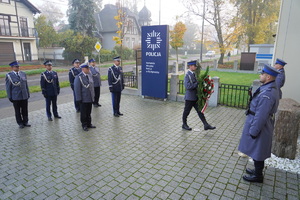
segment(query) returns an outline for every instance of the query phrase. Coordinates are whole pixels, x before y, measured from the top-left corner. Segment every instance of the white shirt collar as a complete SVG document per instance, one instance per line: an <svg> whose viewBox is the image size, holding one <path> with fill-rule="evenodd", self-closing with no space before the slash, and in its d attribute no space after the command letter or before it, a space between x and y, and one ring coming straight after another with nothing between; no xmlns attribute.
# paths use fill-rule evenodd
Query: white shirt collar
<svg viewBox="0 0 300 200"><path fill-rule="evenodd" d="M187 70L194 74L194 72L189 69Z"/></svg>

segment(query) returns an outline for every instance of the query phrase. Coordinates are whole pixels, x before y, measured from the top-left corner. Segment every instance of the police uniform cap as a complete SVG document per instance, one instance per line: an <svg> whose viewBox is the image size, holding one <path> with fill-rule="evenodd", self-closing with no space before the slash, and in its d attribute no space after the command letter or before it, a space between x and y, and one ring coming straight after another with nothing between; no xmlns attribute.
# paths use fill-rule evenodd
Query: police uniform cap
<svg viewBox="0 0 300 200"><path fill-rule="evenodd" d="M281 73L275 68L266 64L264 64L264 68L262 69L261 73L266 73L270 75L275 77L279 74Z"/></svg>
<svg viewBox="0 0 300 200"><path fill-rule="evenodd" d="M189 66L192 65L196 65L197 64L197 60L192 60L194 61L190 61L186 64Z"/></svg>
<svg viewBox="0 0 300 200"><path fill-rule="evenodd" d="M74 59L72 62L72 64L76 63L80 63L79 59Z"/></svg>
<svg viewBox="0 0 300 200"><path fill-rule="evenodd" d="M287 64L284 60L280 59L277 58L275 64L279 64L283 66L285 66Z"/></svg>
<svg viewBox="0 0 300 200"><path fill-rule="evenodd" d="M121 59L121 57L119 56L115 57L112 59L115 61L120 61Z"/></svg>
<svg viewBox="0 0 300 200"><path fill-rule="evenodd" d="M89 68L89 65L86 63L82 63L80 66L80 68Z"/></svg>
<svg viewBox="0 0 300 200"><path fill-rule="evenodd" d="M12 67L17 66L18 68L19 65L18 61L14 61L8 64Z"/></svg>
<svg viewBox="0 0 300 200"><path fill-rule="evenodd" d="M97 61L93 58L88 61L89 63Z"/></svg>
<svg viewBox="0 0 300 200"><path fill-rule="evenodd" d="M50 60L45 61L43 64L46 65L52 65L52 61Z"/></svg>

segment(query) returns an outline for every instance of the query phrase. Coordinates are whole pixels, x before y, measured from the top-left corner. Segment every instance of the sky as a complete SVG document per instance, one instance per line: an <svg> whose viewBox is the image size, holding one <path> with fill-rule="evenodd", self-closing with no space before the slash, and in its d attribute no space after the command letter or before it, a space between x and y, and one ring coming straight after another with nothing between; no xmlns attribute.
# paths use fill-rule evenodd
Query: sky
<svg viewBox="0 0 300 200"><path fill-rule="evenodd" d="M179 15L183 14L186 10L182 3L181 4L181 0L145 0L146 7L151 11L152 19L152 25L156 25L159 24L159 2L161 2L161 24L164 25L162 24L174 25L176 21L176 16ZM54 3L60 7L62 12L65 14L67 10L68 6L68 0L29 0L30 2L36 6L43 4L45 2L49 1ZM115 4L116 0L103 0L103 4L102 6L103 8L105 4L111 3L109 4ZM138 11L139 11L143 8L144 4L144 0L137 0L139 1L138 6Z"/></svg>

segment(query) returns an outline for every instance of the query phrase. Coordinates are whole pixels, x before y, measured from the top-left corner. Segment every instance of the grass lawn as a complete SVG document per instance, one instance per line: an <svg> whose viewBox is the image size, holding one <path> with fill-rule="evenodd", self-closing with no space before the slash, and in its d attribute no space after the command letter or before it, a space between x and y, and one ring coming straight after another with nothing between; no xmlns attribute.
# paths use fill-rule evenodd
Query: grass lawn
<svg viewBox="0 0 300 200"><path fill-rule="evenodd" d="M29 89L30 93L38 92L42 91L41 90L40 86L30 86ZM59 83L60 87L60 88L69 87L70 87L70 85L69 81L63 81ZM6 98L7 96L7 94L5 90L0 90L0 98ZM102 77L101 75L101 80L104 81L108 79L107 75L103 75Z"/></svg>
<svg viewBox="0 0 300 200"><path fill-rule="evenodd" d="M211 71L210 70L209 74L211 77L215 77L216 76L220 78L220 82L223 83L228 84L243 85L250 86L254 80L259 79L259 75L257 74L242 73L230 72ZM180 80L184 80L184 75L180 75ZM204 73L204 70L201 71Z"/></svg>
<svg viewBox="0 0 300 200"><path fill-rule="evenodd" d="M31 75L41 74L41 73L45 71L45 69L35 69L31 70L23 70L25 71L21 70L26 73L26 75L30 76ZM57 72L61 72L70 71L67 69L63 69L57 68L53 70ZM0 78L4 78L6 75L7 74L0 74Z"/></svg>

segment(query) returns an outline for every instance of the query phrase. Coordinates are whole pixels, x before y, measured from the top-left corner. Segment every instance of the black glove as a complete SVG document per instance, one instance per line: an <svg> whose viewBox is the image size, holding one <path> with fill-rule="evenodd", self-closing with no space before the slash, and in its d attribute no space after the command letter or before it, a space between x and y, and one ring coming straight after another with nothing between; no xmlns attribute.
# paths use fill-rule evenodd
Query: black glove
<svg viewBox="0 0 300 200"><path fill-rule="evenodd" d="M113 88L111 87L109 87L110 92L113 92Z"/></svg>
<svg viewBox="0 0 300 200"><path fill-rule="evenodd" d="M11 98L9 98L9 101L13 103L13 99Z"/></svg>
<svg viewBox="0 0 300 200"><path fill-rule="evenodd" d="M43 94L44 98L47 98L47 95L45 94Z"/></svg>
<svg viewBox="0 0 300 200"><path fill-rule="evenodd" d="M252 139L256 139L257 137L258 136L254 136L250 134L250 135Z"/></svg>

